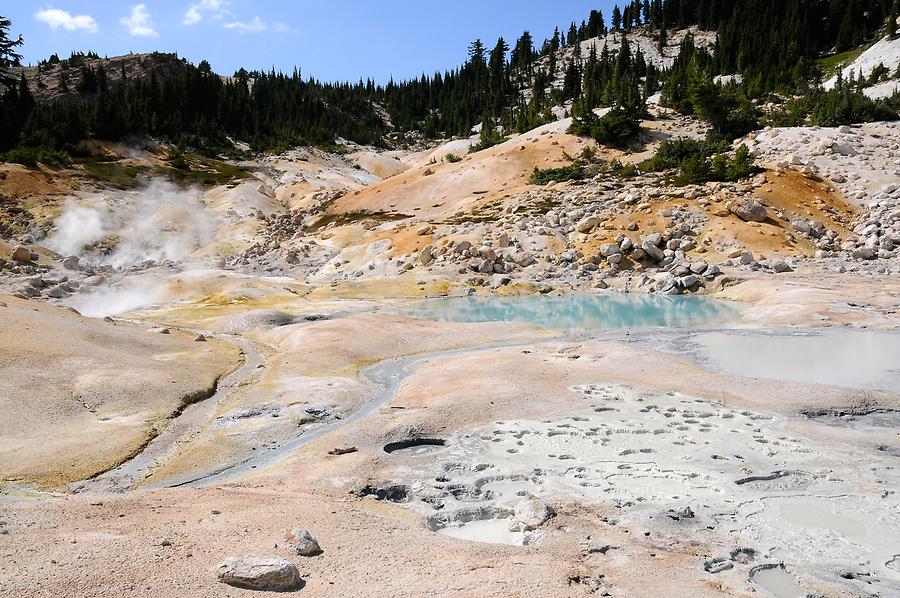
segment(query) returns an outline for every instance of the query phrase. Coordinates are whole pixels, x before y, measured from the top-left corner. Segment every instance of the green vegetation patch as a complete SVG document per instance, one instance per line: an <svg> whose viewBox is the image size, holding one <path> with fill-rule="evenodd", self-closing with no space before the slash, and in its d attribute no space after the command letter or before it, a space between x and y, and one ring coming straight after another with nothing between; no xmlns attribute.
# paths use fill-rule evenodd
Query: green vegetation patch
<svg viewBox="0 0 900 598"><path fill-rule="evenodd" d="M543 169L535 168L530 177L529 182L535 185L544 185L555 182L582 180L589 176L588 170L583 166L579 164L572 165L558 168Z"/></svg>
<svg viewBox="0 0 900 598"><path fill-rule="evenodd" d="M748 149L743 145L732 154L727 151L727 146L722 142L680 138L663 142L655 156L641 163L641 170L651 172L660 172L670 170L679 170L673 182L680 185L704 183L712 181L735 182L752 175L759 171Z"/></svg>
<svg viewBox="0 0 900 598"><path fill-rule="evenodd" d="M86 174L93 179L121 189L127 189L132 188L138 185L140 176L144 171L144 169L129 165L122 164L118 162L91 160L82 160L81 164Z"/></svg>
<svg viewBox="0 0 900 598"><path fill-rule="evenodd" d="M829 78L833 76L841 69L845 66L856 60L869 46L862 46L848 50L818 59L814 62L822 71L824 78Z"/></svg>

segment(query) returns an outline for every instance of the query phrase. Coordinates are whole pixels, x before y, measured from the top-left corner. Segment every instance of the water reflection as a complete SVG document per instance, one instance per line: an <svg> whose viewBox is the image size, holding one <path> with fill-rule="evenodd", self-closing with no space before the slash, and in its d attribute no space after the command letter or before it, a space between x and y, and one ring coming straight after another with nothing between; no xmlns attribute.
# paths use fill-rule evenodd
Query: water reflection
<svg viewBox="0 0 900 598"><path fill-rule="evenodd" d="M643 295L593 295L577 294L558 297L536 296L506 297L470 297L446 298L423 301L400 309L404 315L435 320L468 323L505 321L535 324L544 328L566 331L642 327L666 327L681 328L726 321L735 317L739 309L734 304L697 297L670 297Z"/></svg>

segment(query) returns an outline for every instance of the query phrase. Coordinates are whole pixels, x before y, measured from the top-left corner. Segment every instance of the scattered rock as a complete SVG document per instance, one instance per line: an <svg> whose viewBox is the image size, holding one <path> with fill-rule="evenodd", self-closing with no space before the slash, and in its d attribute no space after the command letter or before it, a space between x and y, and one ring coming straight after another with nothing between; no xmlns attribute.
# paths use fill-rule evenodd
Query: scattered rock
<svg viewBox="0 0 900 598"><path fill-rule="evenodd" d="M772 268L776 273L780 273L791 272L792 270L791 266L783 260L777 260L772 264Z"/></svg>
<svg viewBox="0 0 900 598"><path fill-rule="evenodd" d="M590 233L591 231L599 225L601 221L599 217L595 216L588 216L580 221L575 227L577 232L584 234Z"/></svg>
<svg viewBox="0 0 900 598"><path fill-rule="evenodd" d="M527 496L517 503L514 509L514 514L515 518L519 523L522 531L533 530L541 526L551 519L555 514L552 508L538 498L533 496Z"/></svg>
<svg viewBox="0 0 900 598"><path fill-rule="evenodd" d="M864 260L870 260L874 259L877 255L876 250L870 247L866 246L856 248L852 253L852 257L855 259Z"/></svg>
<svg viewBox="0 0 900 598"><path fill-rule="evenodd" d="M430 244L422 249L419 256L419 260L421 264L426 266L430 264L433 260L433 248Z"/></svg>
<svg viewBox="0 0 900 598"><path fill-rule="evenodd" d="M753 199L750 199L731 204L727 207L730 211L741 219L748 222L764 222L768 217L768 212L764 206L759 202Z"/></svg>
<svg viewBox="0 0 900 598"><path fill-rule="evenodd" d="M355 447L348 447L340 448L342 447L337 447L327 452L330 455L339 456L354 453L359 450Z"/></svg>
<svg viewBox="0 0 900 598"><path fill-rule="evenodd" d="M80 268L79 258L76 256L68 256L61 259L61 264L64 269L71 270L79 270Z"/></svg>
<svg viewBox="0 0 900 598"><path fill-rule="evenodd" d="M216 570L216 576L220 582L236 587L255 590L282 591L290 591L300 589L303 583L296 566L284 559L276 556L263 556L250 555L239 558L229 557L219 564Z"/></svg>
<svg viewBox="0 0 900 598"><path fill-rule="evenodd" d="M710 573L716 574L726 570L732 569L734 567L734 563L730 560L724 557L716 557L704 563L704 570Z"/></svg>
<svg viewBox="0 0 900 598"><path fill-rule="evenodd" d="M286 534L285 539L290 543L298 555L305 556L315 556L321 554L322 551L316 539L312 536L308 530L300 528L294 528Z"/></svg>
<svg viewBox="0 0 900 598"><path fill-rule="evenodd" d="M27 247L21 246L16 246L11 253L11 258L15 261L23 263L28 263L31 261L31 257L32 253Z"/></svg>

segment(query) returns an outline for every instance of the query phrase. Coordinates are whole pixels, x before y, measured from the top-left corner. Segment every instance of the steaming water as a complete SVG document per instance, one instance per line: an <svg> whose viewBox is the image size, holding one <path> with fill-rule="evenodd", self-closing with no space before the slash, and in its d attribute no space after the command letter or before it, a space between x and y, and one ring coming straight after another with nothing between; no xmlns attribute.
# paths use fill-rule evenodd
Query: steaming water
<svg viewBox="0 0 900 598"><path fill-rule="evenodd" d="M117 315L149 307L161 301L165 294L165 284L159 280L128 280L114 287L99 288L90 292L85 292L72 296L66 303L83 315L89 317L101 317Z"/></svg>
<svg viewBox="0 0 900 598"><path fill-rule="evenodd" d="M99 263L121 268L152 260L156 261L185 259L195 250L212 239L216 226L216 220L201 201L199 191L181 189L166 181L155 180L138 192L118 192L111 194L101 194L81 199L71 198L66 201L62 213L54 223L54 231L47 241L47 247L63 255L75 255L90 263ZM107 253L96 252L94 245L106 242L112 249Z"/></svg>
<svg viewBox="0 0 900 598"><path fill-rule="evenodd" d="M695 297L666 297L643 295L595 295L578 294L559 297L529 296L504 298L492 297L443 298L423 301L401 309L403 315L443 321L471 323L504 321L530 323L547 329L567 331L655 327L685 328L727 322L738 314L738 307L731 303Z"/></svg>

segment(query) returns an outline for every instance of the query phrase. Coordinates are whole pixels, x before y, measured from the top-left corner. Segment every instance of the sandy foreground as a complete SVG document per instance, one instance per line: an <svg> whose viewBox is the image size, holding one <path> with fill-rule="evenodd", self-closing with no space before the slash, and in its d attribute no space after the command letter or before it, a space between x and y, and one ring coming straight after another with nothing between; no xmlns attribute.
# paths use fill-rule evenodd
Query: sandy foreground
<svg viewBox="0 0 900 598"><path fill-rule="evenodd" d="M898 408L898 397L884 392L748 379L700 368L691 356L659 351L656 334L611 332L596 339L566 339L527 325L432 323L381 312L377 302L294 300L293 314L330 314L332 318L274 326L262 319L236 319L229 308L196 311L210 331L239 329L261 353L264 365L213 407L139 479L129 479L123 494L99 484L72 487L81 493L39 494L27 490L24 476L2 503L0 588L8 596L79 595L244 596L249 592L217 583L213 570L226 556L277 555L296 563L305 583L301 593L340 596L378 595L540 596L621 595L759 595L760 588L747 578L754 566L783 563L805 589L828 595L867 595L855 576L867 570L884 593L897 581L875 559L891 560L889 544L866 561L853 560L883 539L848 538L845 549L822 553L834 530L799 526L800 537L770 529L746 505L786 499L820 501L848 490L858 504L825 501L837 515L855 511L888 530L897 529L895 433L882 428L854 429L819 424L798 416L802 410ZM72 342L124 333L144 351L186 356L167 376L201 382L203 370L214 378L237 365L234 345L211 338L207 344L193 342L191 310L177 307L154 315L172 334L78 318L61 308L42 306L48 321L82 329L68 332ZM813 315L793 310L791 292L762 293L752 280L728 292L751 299L736 324L743 330L758 329L766 319L808 327L835 318L886 328L895 304L869 308L867 315L839 313L860 292L846 284L840 292L803 286L799 278L793 293L804 293ZM433 532L435 525L454 524L453 514L477 507L499 517L520 498L502 489L504 481L541 495L557 513L523 546L476 542ZM361 408L379 389L358 372L368 366L418 354L389 401L373 412L290 450L298 422L316 413L311 430ZM79 472L104 467L122 446L98 438L128 439L132 428L119 425L115 434L75 433L64 451ZM294 555L283 534L296 526L310 529L325 552L310 559ZM430 451L384 452L385 444L411 438L441 438L447 445ZM630 434L615 424L665 430L665 410L676 409L689 424L676 433ZM744 548L753 557L715 574L704 569L705 564ZM30 473L55 444L44 443L19 463ZM19 318L23 302L5 298L4 318ZM854 576L841 584L828 577L839 562ZM379 500L377 491L401 486L403 496ZM247 460L251 464L203 481L225 466ZM736 479L756 477L745 492L732 490ZM677 520L665 515L688 506L694 515ZM143 423L152 422L173 405L163 402ZM174 480L201 487L159 488ZM722 426L751 430L741 439ZM357 449L347 455L328 454L341 446ZM41 339L17 335L19 347ZM46 367L39 359L27 371L33 375ZM61 479L51 470L40 478L46 483ZM129 354L109 358L128 368ZM777 471L795 472L770 481L763 479ZM796 542L814 542L814 547L798 550ZM273 290L267 304L283 302ZM492 494L479 490L499 481Z"/></svg>

